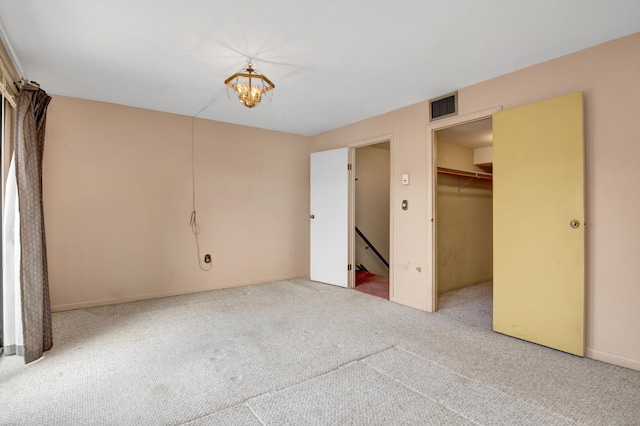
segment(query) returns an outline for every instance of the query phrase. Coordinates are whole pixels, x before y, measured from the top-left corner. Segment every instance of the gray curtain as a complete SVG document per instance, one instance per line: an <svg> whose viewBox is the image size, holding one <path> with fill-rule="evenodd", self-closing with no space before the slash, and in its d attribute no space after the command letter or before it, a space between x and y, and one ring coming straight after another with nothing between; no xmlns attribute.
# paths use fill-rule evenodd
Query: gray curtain
<svg viewBox="0 0 640 426"><path fill-rule="evenodd" d="M28 363L40 358L44 352L52 347L52 333L44 222L42 194L42 169L46 116L47 107L51 99L43 90L33 85L26 85L20 91L17 99L15 132L14 137L15 161L20 217L21 262L20 267L23 333L24 339L24 361Z"/></svg>

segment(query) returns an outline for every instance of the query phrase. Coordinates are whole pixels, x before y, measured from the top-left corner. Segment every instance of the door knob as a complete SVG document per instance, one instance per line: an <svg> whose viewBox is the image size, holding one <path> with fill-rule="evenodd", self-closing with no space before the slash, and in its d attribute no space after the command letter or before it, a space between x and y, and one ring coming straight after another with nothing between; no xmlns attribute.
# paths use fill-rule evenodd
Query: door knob
<svg viewBox="0 0 640 426"><path fill-rule="evenodd" d="M580 226L580 222L579 221L574 219L575 220L571 220L570 223L571 228L578 228Z"/></svg>
<svg viewBox="0 0 640 426"><path fill-rule="evenodd" d="M313 215L312 213L310 216L310 219L314 219L315 217L314 213Z"/></svg>

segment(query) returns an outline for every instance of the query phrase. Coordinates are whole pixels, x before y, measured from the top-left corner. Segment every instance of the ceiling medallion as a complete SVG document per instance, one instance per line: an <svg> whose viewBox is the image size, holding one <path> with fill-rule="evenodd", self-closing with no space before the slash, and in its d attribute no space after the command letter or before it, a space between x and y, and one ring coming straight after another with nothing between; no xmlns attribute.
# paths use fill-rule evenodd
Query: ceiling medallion
<svg viewBox="0 0 640 426"><path fill-rule="evenodd" d="M275 88L275 85L265 76L254 70L250 61L246 69L233 75L225 80L225 84L238 93L238 98L246 107L251 108L255 107L261 102L263 94Z"/></svg>

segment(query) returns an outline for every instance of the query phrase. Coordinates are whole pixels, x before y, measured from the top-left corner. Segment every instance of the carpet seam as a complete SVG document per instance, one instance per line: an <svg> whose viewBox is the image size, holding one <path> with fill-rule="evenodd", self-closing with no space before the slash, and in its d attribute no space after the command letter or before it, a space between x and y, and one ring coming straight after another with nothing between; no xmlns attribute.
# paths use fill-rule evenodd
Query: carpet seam
<svg viewBox="0 0 640 426"><path fill-rule="evenodd" d="M346 366L363 360L376 355L380 354L396 347L397 347L397 343L393 345L385 348L370 354L364 355L360 357L344 362L328 370L306 379L287 386L280 387L268 392L263 393L255 396L251 398L247 398L246 401L256 398L263 395L279 392L286 389L311 381L336 371Z"/></svg>
<svg viewBox="0 0 640 426"><path fill-rule="evenodd" d="M474 424L481 426L483 426L479 423L454 410L446 405L430 396L425 394L409 385L408 385L373 366L365 362L362 362L370 368L382 375L401 385L403 387L425 398L434 402L448 411L454 414L459 417L469 421Z"/></svg>
<svg viewBox="0 0 640 426"><path fill-rule="evenodd" d="M562 420L577 426L588 426L587 424L568 417L556 411L541 404L528 401L518 396L477 379L477 378L465 375L447 366L430 359L424 357L414 352L404 348L399 345L396 348L406 353L417 358L430 363L438 367L446 370L460 377L477 383L496 392L498 392L511 398L516 398L522 402L529 404L537 408L538 407L543 409L558 417ZM372 365L371 367L375 369Z"/></svg>
<svg viewBox="0 0 640 426"><path fill-rule="evenodd" d="M249 403L252 400L267 395L280 392L319 378L334 372L344 367L361 361L368 358L382 353L397 347L397 345L393 345L372 353L347 361L336 366L327 371L315 375L309 378L278 388L251 396L233 404L192 419L178 424L179 425L183 425L196 420L204 418L241 405L246 405L262 425L266 425L256 414Z"/></svg>

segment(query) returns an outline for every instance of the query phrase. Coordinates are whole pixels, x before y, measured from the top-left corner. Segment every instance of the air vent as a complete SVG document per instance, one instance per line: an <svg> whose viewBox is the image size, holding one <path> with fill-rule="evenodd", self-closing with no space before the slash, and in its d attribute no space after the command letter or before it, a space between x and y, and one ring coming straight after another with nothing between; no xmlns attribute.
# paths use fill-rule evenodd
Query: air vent
<svg viewBox="0 0 640 426"><path fill-rule="evenodd" d="M429 100L430 112L430 121L436 120L455 115L457 115L457 91Z"/></svg>

